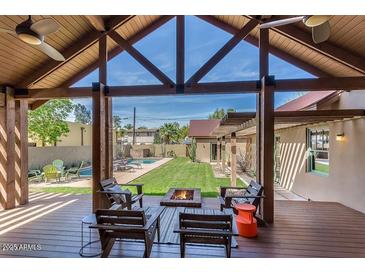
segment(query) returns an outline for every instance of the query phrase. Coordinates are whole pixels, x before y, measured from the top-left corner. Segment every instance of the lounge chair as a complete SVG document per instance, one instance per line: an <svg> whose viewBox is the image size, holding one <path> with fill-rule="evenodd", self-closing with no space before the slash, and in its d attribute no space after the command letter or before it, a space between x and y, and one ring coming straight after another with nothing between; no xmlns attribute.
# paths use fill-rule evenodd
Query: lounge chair
<svg viewBox="0 0 365 274"><path fill-rule="evenodd" d="M61 175L59 176L63 177L64 175L64 169L65 171L64 162L62 161L63 160L57 159L52 162L52 163L57 169L60 173Z"/></svg>
<svg viewBox="0 0 365 274"><path fill-rule="evenodd" d="M101 184L102 190L98 192L106 194L108 198L111 203L111 206L118 204L123 208L127 208L128 210L132 210L132 205L138 201L141 208L143 207L143 197L144 193L142 191L143 184L118 184L115 178L112 178L104 180L99 184ZM131 191L127 189L123 190L121 187L124 186L132 186L137 188L137 195L133 195Z"/></svg>
<svg viewBox="0 0 365 274"><path fill-rule="evenodd" d="M60 182L61 176L61 172L53 165L47 165L43 167L43 176L46 183L47 183L47 181L51 179L58 180L56 181Z"/></svg>
<svg viewBox="0 0 365 274"><path fill-rule="evenodd" d="M164 209L164 207L160 207L155 213L150 216L146 215L143 210L135 210L131 211L106 209L102 210L98 210L95 212L97 224L89 226L91 228L95 228L99 230L102 252L101 257L108 257L116 239L135 239L144 240L145 248L143 257L147 258L150 256L155 236L157 231L158 243L160 240L160 216Z"/></svg>
<svg viewBox="0 0 365 274"><path fill-rule="evenodd" d="M195 214L185 213L180 212L179 217L179 227L173 231L180 234L180 254L182 258L185 257L185 247L186 243L210 244L213 245L225 245L226 257L230 258L231 254L231 247L232 237L234 234L232 230L233 225L232 222L233 220L232 215L229 214L215 215Z"/></svg>
<svg viewBox="0 0 365 274"><path fill-rule="evenodd" d="M256 206L256 213L258 208L260 204L260 200L264 197L263 193L264 187L252 180L248 187L232 187L230 186L226 187L220 186L220 197L219 195L220 202L220 208L222 212L224 208L232 208L236 212L234 208L236 204L246 203Z"/></svg>
<svg viewBox="0 0 365 274"><path fill-rule="evenodd" d="M29 170L28 173L28 182L35 182L35 181L39 183L40 182L43 180L43 176L41 171L39 170Z"/></svg>
<svg viewBox="0 0 365 274"><path fill-rule="evenodd" d="M80 178L80 170L84 167L85 163L85 161L82 161L79 167L72 167L67 170L66 169L65 175L67 181L70 178L75 177Z"/></svg>

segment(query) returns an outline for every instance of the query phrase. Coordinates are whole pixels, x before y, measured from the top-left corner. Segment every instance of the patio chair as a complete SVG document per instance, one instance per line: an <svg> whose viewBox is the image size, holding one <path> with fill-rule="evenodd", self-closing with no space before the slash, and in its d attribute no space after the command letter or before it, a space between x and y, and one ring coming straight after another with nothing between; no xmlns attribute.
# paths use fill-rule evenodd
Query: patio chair
<svg viewBox="0 0 365 274"><path fill-rule="evenodd" d="M225 187L221 186L220 189L220 197L219 195L220 203L220 208L222 212L224 208L233 208L234 212L237 213L234 208L236 204L247 203L255 206L256 210L255 215L260 204L260 200L264 197L263 193L264 189L262 185L259 184L252 180L251 181L248 187L233 187L229 186Z"/></svg>
<svg viewBox="0 0 365 274"><path fill-rule="evenodd" d="M52 163L57 169L61 174L61 177L65 176L64 175L64 171L65 167L64 166L64 162L62 160L58 159L54 160Z"/></svg>
<svg viewBox="0 0 365 274"><path fill-rule="evenodd" d="M59 170L53 165L47 165L43 167L43 174L45 182L47 183L47 181L51 179L58 180L58 182L60 182L61 176L61 174Z"/></svg>
<svg viewBox="0 0 365 274"><path fill-rule="evenodd" d="M160 240L160 216L165 207L161 207L151 215L146 215L143 210L135 210L131 211L106 209L102 210L97 210L95 214L97 224L92 225L89 227L98 229L101 243L101 248L102 250L101 257L108 257L112 249L116 239L136 239L144 241L145 248L143 257L147 258L150 256L156 233L157 232L158 243Z"/></svg>
<svg viewBox="0 0 365 274"><path fill-rule="evenodd" d="M84 167L85 163L85 161L82 161L79 167L72 167L66 170L65 175L66 180L68 180L70 178L75 177L80 178L80 170Z"/></svg>
<svg viewBox="0 0 365 274"><path fill-rule="evenodd" d="M106 194L112 206L116 204L121 205L122 208L126 208L131 211L132 205L138 201L141 209L143 206L143 197L144 193L142 191L143 184L118 184L114 177L109 179L104 180L100 183L102 188L103 189L98 192ZM131 191L127 189L122 190L121 186L132 186L137 188L137 195L133 195Z"/></svg>
<svg viewBox="0 0 365 274"><path fill-rule="evenodd" d="M35 182L35 181L39 183L40 182L42 181L43 177L42 172L39 170L29 170L28 173L28 182Z"/></svg>
<svg viewBox="0 0 365 274"><path fill-rule="evenodd" d="M233 220L232 215L228 214L216 215L194 214L188 213L184 213L180 212L179 217L179 228L173 231L180 234L180 254L182 258L185 257L185 251L186 243L193 243L215 245L225 245L226 257L230 258L231 254L231 247L232 237L234 234L232 230L233 224L232 225Z"/></svg>

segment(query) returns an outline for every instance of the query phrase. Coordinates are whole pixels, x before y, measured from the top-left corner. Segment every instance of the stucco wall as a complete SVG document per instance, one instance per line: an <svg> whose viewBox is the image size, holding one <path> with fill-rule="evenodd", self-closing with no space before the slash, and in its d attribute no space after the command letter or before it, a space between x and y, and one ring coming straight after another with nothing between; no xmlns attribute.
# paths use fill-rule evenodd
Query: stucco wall
<svg viewBox="0 0 365 274"><path fill-rule="evenodd" d="M68 122L69 130L69 134L68 132L67 136L62 136L59 142L55 145L64 147L65 146L81 146L81 128L85 128L83 130L83 142L84 146L91 146L92 144L92 125L88 125L74 122ZM116 133L114 129L113 134L113 143L115 146L116 142ZM37 142L36 141L38 148L42 146L41 142ZM30 138L29 137L29 142L35 142L35 141Z"/></svg>
<svg viewBox="0 0 365 274"><path fill-rule="evenodd" d="M29 169L40 169L47 164L51 164L54 159L60 159L64 161L65 165L71 165L78 162L83 161L91 161L92 157L91 153L91 146L70 146L58 147L51 146L47 147L29 147L28 150L29 155L28 159Z"/></svg>
<svg viewBox="0 0 365 274"><path fill-rule="evenodd" d="M329 165L329 175L327 176L316 173L306 172L306 126L296 127L278 131L281 141L281 185L286 188L304 197L317 201L330 201L339 202L345 205L360 211L365 212L365 183L364 179L365 147L365 118L344 121L332 122L323 125L328 125L330 132ZM345 135L345 141L336 141L336 135L343 132Z"/></svg>
<svg viewBox="0 0 365 274"><path fill-rule="evenodd" d="M164 151L164 149L166 153L169 151L174 151L177 157L186 157L186 145L184 144L159 144L131 145L130 144L126 146L125 153L125 157L130 157L133 155L133 151L139 151L145 149L149 149L150 153L149 157L150 156L157 157L165 157Z"/></svg>

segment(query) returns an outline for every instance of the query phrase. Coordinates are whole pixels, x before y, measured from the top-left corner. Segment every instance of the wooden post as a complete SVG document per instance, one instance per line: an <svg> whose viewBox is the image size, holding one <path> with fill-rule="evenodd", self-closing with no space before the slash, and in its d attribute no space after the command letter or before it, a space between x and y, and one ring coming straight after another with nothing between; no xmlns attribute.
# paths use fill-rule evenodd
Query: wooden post
<svg viewBox="0 0 365 274"><path fill-rule="evenodd" d="M112 97L105 97L104 101L105 105L105 117L104 121L105 135L104 139L105 143L105 153L104 151L105 157L105 178L111 178L113 175L113 135L112 112ZM108 57L107 40L107 36L104 36L99 39L99 82L106 86L107 84L107 65Z"/></svg>
<svg viewBox="0 0 365 274"><path fill-rule="evenodd" d="M231 140L230 138L231 144L231 186L236 186L237 170L237 161L236 150L237 152L236 143L236 133L232 132L234 133L231 133Z"/></svg>
<svg viewBox="0 0 365 274"><path fill-rule="evenodd" d="M225 174L226 165L225 160L226 160L225 149L226 149L225 136L223 136L222 139L222 153L221 157L222 161L222 166L221 166L223 174Z"/></svg>
<svg viewBox="0 0 365 274"><path fill-rule="evenodd" d="M260 29L259 42L259 76L261 80L263 76L268 76L269 52L269 29ZM262 145L261 140L261 128L260 130L261 119L260 117L261 113L260 109L261 103L261 94L259 91L256 96L256 154L256 181L260 184L262 184L261 181L262 180L260 171L262 166L260 152L261 154L261 149Z"/></svg>
<svg viewBox="0 0 365 274"><path fill-rule="evenodd" d="M93 109L92 114L93 118L92 133L92 166L93 186L92 191L93 213L96 209L105 207L105 196L97 192L101 189L100 182L105 179L105 102L104 85L101 83L93 83L92 92L92 105Z"/></svg>
<svg viewBox="0 0 365 274"><path fill-rule="evenodd" d="M15 108L14 89L7 87L0 91L0 145L1 149L0 158L0 209L10 209L15 207L15 129Z"/></svg>
<svg viewBox="0 0 365 274"><path fill-rule="evenodd" d="M261 182L264 187L265 200L263 198L263 218L268 223L272 223L274 220L274 83L275 81L273 75L268 77L263 77L261 83L261 105L260 109L261 113L261 122L260 126L261 132L261 143L266 145L261 147L261 168L260 172Z"/></svg>
<svg viewBox="0 0 365 274"><path fill-rule="evenodd" d="M15 163L15 171L16 205L22 205L28 203L29 192L28 189L28 100L23 99L15 101L15 150L16 154Z"/></svg>
<svg viewBox="0 0 365 274"><path fill-rule="evenodd" d="M184 80L185 70L185 18L183 15L180 15L176 16L176 92L181 94L184 90L184 86L185 78Z"/></svg>
<svg viewBox="0 0 365 274"><path fill-rule="evenodd" d="M217 167L220 167L221 163L220 164L221 160L221 147L220 138L217 138Z"/></svg>

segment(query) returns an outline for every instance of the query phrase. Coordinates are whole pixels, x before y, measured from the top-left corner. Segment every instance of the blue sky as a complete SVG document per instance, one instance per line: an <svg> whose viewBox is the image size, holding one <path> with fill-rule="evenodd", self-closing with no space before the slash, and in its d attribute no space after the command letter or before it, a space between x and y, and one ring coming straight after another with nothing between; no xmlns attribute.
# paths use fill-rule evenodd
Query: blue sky
<svg viewBox="0 0 365 274"><path fill-rule="evenodd" d="M186 125L190 119L204 119L217 108L234 108L238 111L255 111L255 96L251 94L224 94L225 95L179 96L139 97L113 98L113 115L121 115L124 124L131 123L133 115L133 106L137 108L137 126L158 127L166 122L175 121ZM185 75L186 80L196 71L218 50L233 36L193 16L186 16ZM258 48L242 41L201 80L202 82L258 80ZM146 57L172 79L175 80L175 50L176 46L175 39L175 19L173 19L134 45ZM108 62L108 85L130 85L161 84L158 80L146 70L127 53L123 52ZM271 55L269 61L271 75L275 75L276 79L301 78L312 78L312 75ZM276 93L275 98L275 106L280 105L298 96L298 93ZM89 86L99 78L97 69L73 86ZM78 99L74 102L84 104L91 109L91 99Z"/></svg>

